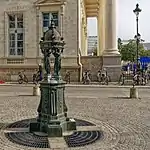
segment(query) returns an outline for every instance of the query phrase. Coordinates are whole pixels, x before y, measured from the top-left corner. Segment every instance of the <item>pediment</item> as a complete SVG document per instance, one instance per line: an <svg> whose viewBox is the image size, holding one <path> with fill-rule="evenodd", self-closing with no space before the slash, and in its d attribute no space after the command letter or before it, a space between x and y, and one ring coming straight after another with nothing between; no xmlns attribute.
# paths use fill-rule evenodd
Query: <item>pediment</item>
<svg viewBox="0 0 150 150"><path fill-rule="evenodd" d="M67 0L37 0L35 3L35 5L46 5L49 4L47 5L54 4L65 4L63 3Z"/></svg>

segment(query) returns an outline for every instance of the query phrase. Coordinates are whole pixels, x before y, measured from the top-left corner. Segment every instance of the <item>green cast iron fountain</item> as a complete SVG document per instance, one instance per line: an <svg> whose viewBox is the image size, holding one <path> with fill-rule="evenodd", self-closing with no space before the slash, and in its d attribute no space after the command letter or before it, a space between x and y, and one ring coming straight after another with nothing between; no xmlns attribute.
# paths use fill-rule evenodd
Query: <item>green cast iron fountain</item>
<svg viewBox="0 0 150 150"><path fill-rule="evenodd" d="M60 74L61 66L61 55L63 52L65 43L64 40L56 29L55 26L53 19L50 26L48 30L45 34L43 38L41 38L40 44L40 48L42 53L44 56L44 65L45 75L44 79L40 84L41 95L40 102L38 109L38 116L36 121L30 123L30 132L42 132L46 133L49 137L59 137L63 136L63 132L76 130L76 123L74 119L71 119L67 117L67 107L65 103L65 98L64 94L65 88L65 83L62 79ZM50 64L50 56L53 55L55 59L54 64L54 72L52 75Z"/></svg>

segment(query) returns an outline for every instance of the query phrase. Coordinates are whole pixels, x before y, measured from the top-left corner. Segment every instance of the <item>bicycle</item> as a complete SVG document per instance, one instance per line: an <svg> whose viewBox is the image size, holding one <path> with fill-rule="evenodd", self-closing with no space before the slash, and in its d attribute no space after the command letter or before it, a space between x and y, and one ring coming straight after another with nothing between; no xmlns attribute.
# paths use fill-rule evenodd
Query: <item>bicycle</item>
<svg viewBox="0 0 150 150"><path fill-rule="evenodd" d="M28 83L28 79L26 75L22 72L19 72L18 75L18 82L19 84L23 84L24 82L27 83Z"/></svg>

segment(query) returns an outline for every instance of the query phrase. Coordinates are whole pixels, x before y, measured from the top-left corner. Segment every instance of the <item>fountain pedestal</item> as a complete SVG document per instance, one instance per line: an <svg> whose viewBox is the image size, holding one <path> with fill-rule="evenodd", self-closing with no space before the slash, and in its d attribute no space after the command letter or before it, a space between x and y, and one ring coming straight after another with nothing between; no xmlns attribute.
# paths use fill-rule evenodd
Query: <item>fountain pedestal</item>
<svg viewBox="0 0 150 150"><path fill-rule="evenodd" d="M67 107L65 103L65 98L64 94L65 86L65 82L61 80L56 80L54 79L49 82L44 81L40 83L41 96L40 103L38 109L39 117L38 115L37 121L33 122L30 123L30 132L36 132L38 131L47 133L49 137L59 137L63 136L63 132L72 130L76 130L76 123L74 119L69 119L67 116Z"/></svg>

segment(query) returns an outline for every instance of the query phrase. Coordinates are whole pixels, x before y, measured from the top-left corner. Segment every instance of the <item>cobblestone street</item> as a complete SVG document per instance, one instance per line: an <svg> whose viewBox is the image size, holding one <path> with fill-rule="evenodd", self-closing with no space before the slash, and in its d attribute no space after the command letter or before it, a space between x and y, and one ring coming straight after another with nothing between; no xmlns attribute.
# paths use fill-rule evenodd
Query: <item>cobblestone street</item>
<svg viewBox="0 0 150 150"><path fill-rule="evenodd" d="M103 133L103 138L102 138L94 143L84 147L66 148L63 149L93 150L150 150L150 103L149 88L138 88L140 99L129 99L129 88L107 88L87 86L86 87L82 86L77 87L73 86L66 87L65 95L68 108L68 115L74 118L81 119L88 121L95 124ZM5 127L10 123L25 119L35 118L37 115L36 111L39 103L40 97L38 96L32 96L32 86L11 85L9 86L0 86L0 149L5 150L32 150L37 149L16 144L8 140L5 136ZM41 149L46 150L46 148L41 148Z"/></svg>

